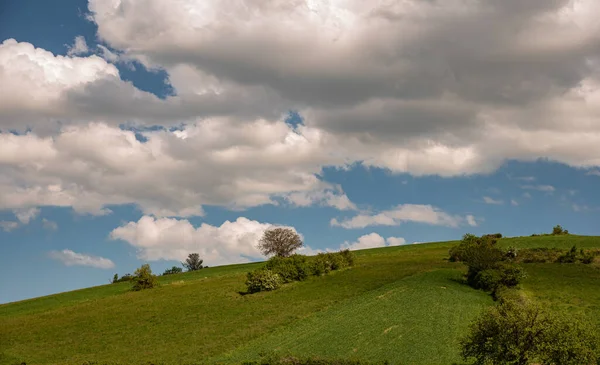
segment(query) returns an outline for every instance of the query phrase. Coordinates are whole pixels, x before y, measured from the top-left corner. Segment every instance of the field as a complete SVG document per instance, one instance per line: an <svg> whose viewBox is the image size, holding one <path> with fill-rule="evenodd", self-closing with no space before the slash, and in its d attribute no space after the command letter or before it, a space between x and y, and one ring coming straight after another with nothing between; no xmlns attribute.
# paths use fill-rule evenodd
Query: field
<svg viewBox="0 0 600 365"><path fill-rule="evenodd" d="M81 364L86 361L117 362L122 364L163 363L237 363L258 358L261 353L276 352L281 354L312 355L331 358L349 358L369 360L387 360L395 364L444 364L459 363L458 340L465 332L471 319L493 302L489 294L474 290L462 283L463 265L446 261L448 249L458 242L442 242L356 251L357 259L354 267L324 276L286 285L277 291L243 296L245 274L263 263L214 267L194 272L160 277L161 288L131 293L129 283L112 284L44 297L0 306L0 364ZM579 313L600 324L600 270L597 264L524 264L528 276L522 285L522 292L556 310ZM600 247L600 237L568 236L512 237L500 240L500 246L569 248L574 244L583 248Z"/></svg>

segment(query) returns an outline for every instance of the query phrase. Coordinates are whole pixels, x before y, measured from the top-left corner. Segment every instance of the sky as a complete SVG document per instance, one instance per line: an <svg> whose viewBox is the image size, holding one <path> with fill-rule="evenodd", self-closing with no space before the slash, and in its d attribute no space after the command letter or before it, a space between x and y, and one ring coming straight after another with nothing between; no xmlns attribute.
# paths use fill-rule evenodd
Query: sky
<svg viewBox="0 0 600 365"><path fill-rule="evenodd" d="M557 223L575 234L600 235L600 22L600 4L596 0L466 1L260 0L88 0L0 2L0 304L107 283L116 274L131 273L145 262L157 273L181 262L189 253L198 252L208 266L264 260L256 245L265 230L275 226L291 227L303 237L305 254L344 248L357 249L459 239L465 233L482 234L500 232L509 237L550 231Z"/></svg>

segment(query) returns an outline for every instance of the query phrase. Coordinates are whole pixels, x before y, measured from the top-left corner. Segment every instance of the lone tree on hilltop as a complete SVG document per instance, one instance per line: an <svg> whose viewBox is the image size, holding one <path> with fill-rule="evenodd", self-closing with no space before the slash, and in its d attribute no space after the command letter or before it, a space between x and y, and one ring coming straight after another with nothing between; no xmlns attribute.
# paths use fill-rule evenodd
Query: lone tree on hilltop
<svg viewBox="0 0 600 365"><path fill-rule="evenodd" d="M188 255L188 257L185 262L182 262L182 265L189 271L194 271L202 269L203 267L202 265L203 261L200 257L198 253L192 253Z"/></svg>
<svg viewBox="0 0 600 365"><path fill-rule="evenodd" d="M297 249L303 246L302 238L293 229L287 228L274 228L265 231L258 244L258 248L265 256L274 255L280 257L288 257Z"/></svg>

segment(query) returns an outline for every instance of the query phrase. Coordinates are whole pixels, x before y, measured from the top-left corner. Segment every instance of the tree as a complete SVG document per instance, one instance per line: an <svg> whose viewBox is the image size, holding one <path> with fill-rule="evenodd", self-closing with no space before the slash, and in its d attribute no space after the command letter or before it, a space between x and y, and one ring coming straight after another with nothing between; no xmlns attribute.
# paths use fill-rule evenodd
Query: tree
<svg viewBox="0 0 600 365"><path fill-rule="evenodd" d="M559 235L564 234L564 230L563 229L560 225L557 225L553 227L552 235Z"/></svg>
<svg viewBox="0 0 600 365"><path fill-rule="evenodd" d="M289 228L274 228L265 231L259 242L258 248L264 255L268 256L273 255L281 257L288 257L297 249L303 246L303 243L298 233Z"/></svg>
<svg viewBox="0 0 600 365"><path fill-rule="evenodd" d="M182 268L175 266L171 267L173 268L167 269L166 269L162 275L167 275L180 273L184 270Z"/></svg>
<svg viewBox="0 0 600 365"><path fill-rule="evenodd" d="M137 291L146 289L150 289L158 286L157 276L152 274L152 271L149 264L144 264L139 268L135 271L133 279L134 283L132 290Z"/></svg>
<svg viewBox="0 0 600 365"><path fill-rule="evenodd" d="M189 271L194 271L202 269L203 267L202 265L203 261L200 257L198 253L192 253L188 255L188 258L181 264Z"/></svg>
<svg viewBox="0 0 600 365"><path fill-rule="evenodd" d="M474 364L481 365L487 364L498 365L526 365L534 362L538 364L549 365L585 365L596 364L598 353L598 343L593 332L579 321L558 316L529 301L506 300L502 304L489 309L472 324L470 334L461 341L462 353L465 360L474 359Z"/></svg>
<svg viewBox="0 0 600 365"><path fill-rule="evenodd" d="M118 275L119 274L115 273L112 280L112 283L117 283L119 279Z"/></svg>

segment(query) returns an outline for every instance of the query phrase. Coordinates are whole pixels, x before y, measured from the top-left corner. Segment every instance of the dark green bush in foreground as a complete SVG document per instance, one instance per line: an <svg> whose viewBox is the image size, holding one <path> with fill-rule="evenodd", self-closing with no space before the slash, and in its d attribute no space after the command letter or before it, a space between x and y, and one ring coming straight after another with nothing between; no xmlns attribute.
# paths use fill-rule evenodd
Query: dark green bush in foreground
<svg viewBox="0 0 600 365"><path fill-rule="evenodd" d="M462 354L465 360L472 360L472 364L482 365L489 364L498 364L525 365L530 364L553 365L597 365L599 356L599 344L597 336L592 328L576 318L561 316L546 310L540 306L528 301L507 300L496 306L487 310L471 324L470 334L461 340L461 346Z"/></svg>

